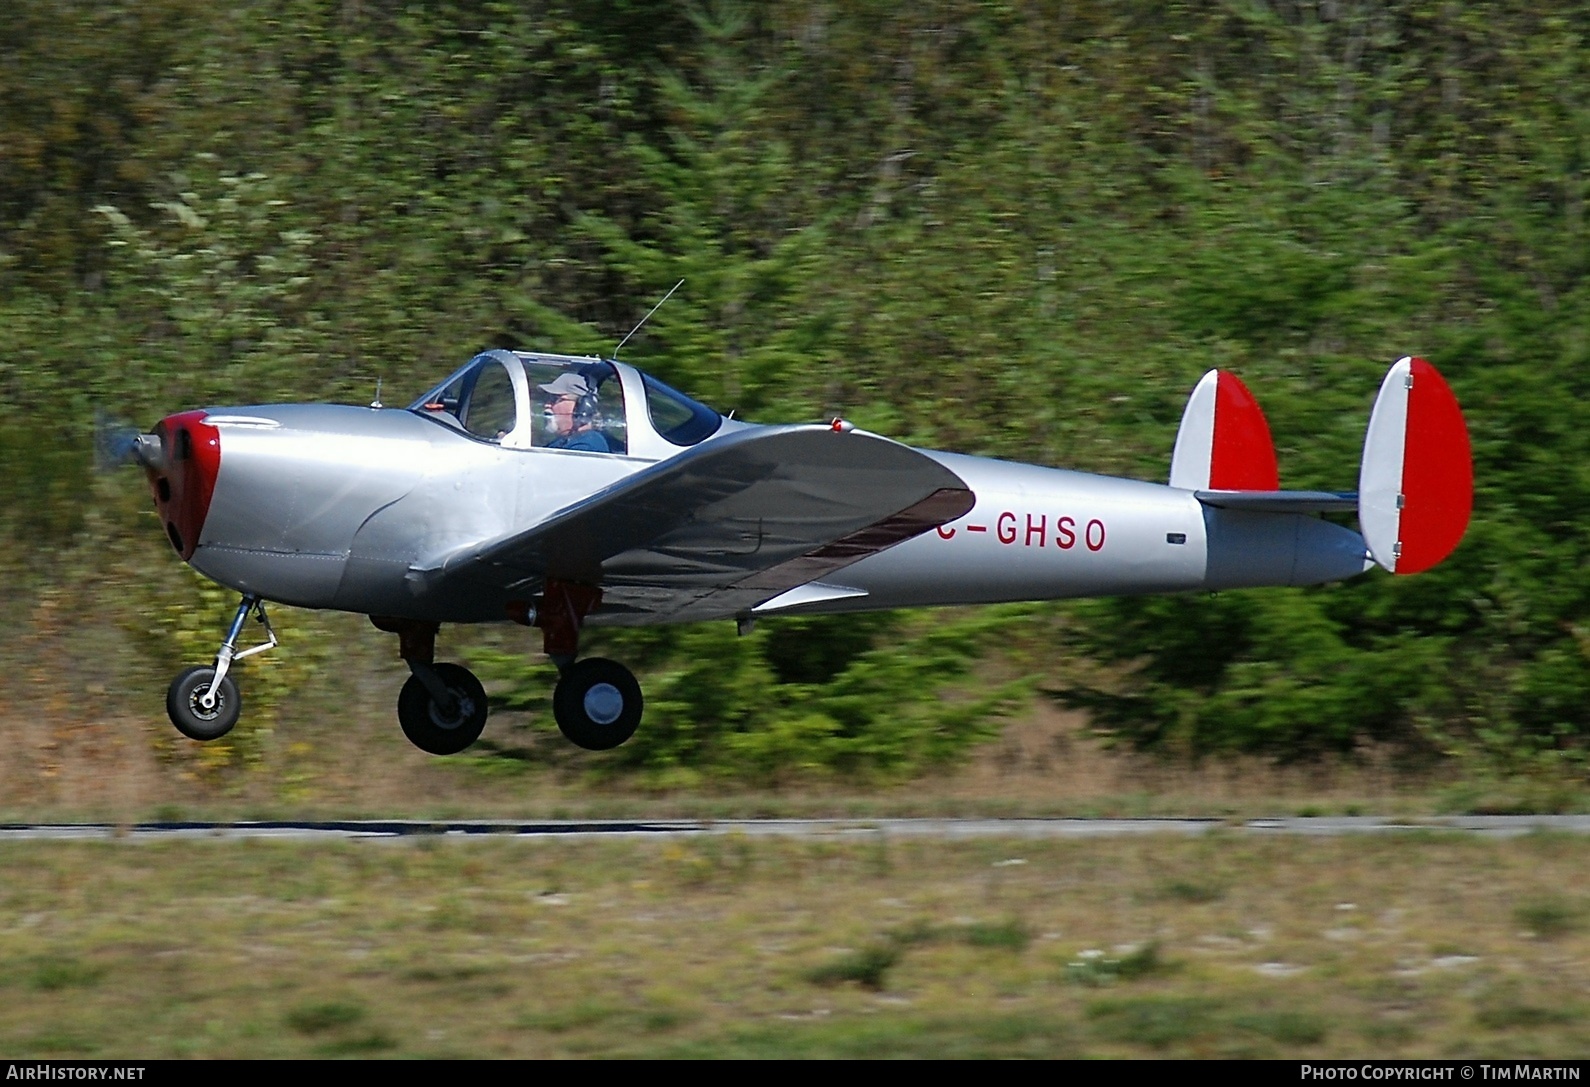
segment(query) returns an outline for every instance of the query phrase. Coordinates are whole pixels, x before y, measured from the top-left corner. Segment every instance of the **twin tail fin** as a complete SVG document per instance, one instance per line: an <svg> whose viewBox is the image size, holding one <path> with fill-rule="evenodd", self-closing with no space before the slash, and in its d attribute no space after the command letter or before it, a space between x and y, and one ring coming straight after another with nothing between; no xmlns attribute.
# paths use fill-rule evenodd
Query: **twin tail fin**
<svg viewBox="0 0 1590 1087"><path fill-rule="evenodd" d="M1196 384L1184 411L1173 452L1169 484L1174 487L1192 490L1271 491L1279 490L1278 465L1268 423L1257 401L1236 374L1212 369Z"/></svg>
<svg viewBox="0 0 1590 1087"><path fill-rule="evenodd" d="M1281 491L1276 457L1267 422L1255 398L1234 374L1213 369L1194 388L1184 412L1172 457L1170 486L1191 490L1205 506L1275 513L1356 512L1368 555L1383 568L1398 574L1416 573L1440 563L1458 545L1466 529L1472 508L1472 465L1469 438L1457 399L1436 368L1421 358L1404 357L1391 367L1376 399L1367 429L1358 492Z"/></svg>
<svg viewBox="0 0 1590 1087"><path fill-rule="evenodd" d="M1470 441L1459 404L1442 375L1425 359L1406 357L1394 364L1384 379L1370 417L1359 480L1359 521L1366 543L1377 564L1397 574L1410 574L1431 568L1447 557L1464 535L1472 509L1472 465Z"/></svg>

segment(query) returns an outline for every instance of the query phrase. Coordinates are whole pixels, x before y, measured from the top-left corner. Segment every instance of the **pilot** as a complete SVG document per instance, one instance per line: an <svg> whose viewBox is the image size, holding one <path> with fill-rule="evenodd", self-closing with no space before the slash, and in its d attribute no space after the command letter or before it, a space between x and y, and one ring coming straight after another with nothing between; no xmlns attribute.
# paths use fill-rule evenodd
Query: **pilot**
<svg viewBox="0 0 1590 1087"><path fill-rule="evenodd" d="M544 410L552 440L547 443L547 448L610 452L609 443L595 427L598 407L597 396L584 376L565 372L551 382L537 387L549 397Z"/></svg>

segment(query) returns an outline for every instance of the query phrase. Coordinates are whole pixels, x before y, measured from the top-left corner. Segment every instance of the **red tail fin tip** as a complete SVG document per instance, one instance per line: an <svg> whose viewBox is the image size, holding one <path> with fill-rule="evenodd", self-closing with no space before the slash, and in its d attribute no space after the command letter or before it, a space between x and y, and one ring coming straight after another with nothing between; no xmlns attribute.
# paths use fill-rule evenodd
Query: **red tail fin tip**
<svg viewBox="0 0 1590 1087"><path fill-rule="evenodd" d="M1169 485L1194 490L1278 490L1279 484L1277 461L1267 421L1256 400L1239 378L1229 372L1209 370L1195 387L1185 408L1173 455Z"/></svg>

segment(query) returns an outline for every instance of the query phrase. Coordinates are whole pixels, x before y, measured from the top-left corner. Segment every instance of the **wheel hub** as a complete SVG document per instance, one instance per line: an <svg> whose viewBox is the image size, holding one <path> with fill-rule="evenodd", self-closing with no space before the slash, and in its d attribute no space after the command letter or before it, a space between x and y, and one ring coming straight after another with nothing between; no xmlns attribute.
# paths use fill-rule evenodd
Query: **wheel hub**
<svg viewBox="0 0 1590 1087"><path fill-rule="evenodd" d="M469 720L475 710L473 700L459 690L451 689L456 709L454 715L444 715L433 699L430 703L430 718L433 724L444 730L455 730Z"/></svg>
<svg viewBox="0 0 1590 1087"><path fill-rule="evenodd" d="M621 716L624 706L623 694L613 684L603 682L595 684L585 693L583 701L585 713L595 724L610 725Z"/></svg>
<svg viewBox="0 0 1590 1087"><path fill-rule="evenodd" d="M189 707L195 718L204 721L212 721L218 718L223 711L225 702L223 692L216 691L214 697L209 699L210 705L205 704L211 690L211 684L195 688L189 695Z"/></svg>

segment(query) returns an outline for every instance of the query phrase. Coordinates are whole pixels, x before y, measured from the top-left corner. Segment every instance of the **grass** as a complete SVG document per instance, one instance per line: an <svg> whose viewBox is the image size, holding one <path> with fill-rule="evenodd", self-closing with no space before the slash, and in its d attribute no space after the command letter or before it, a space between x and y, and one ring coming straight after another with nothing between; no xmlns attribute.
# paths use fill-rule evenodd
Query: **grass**
<svg viewBox="0 0 1590 1087"><path fill-rule="evenodd" d="M1546 897L1536 898L1518 905L1514 911L1514 916L1520 925L1541 939L1555 939L1571 933L1579 927L1585 908L1579 903L1554 894Z"/></svg>
<svg viewBox="0 0 1590 1087"><path fill-rule="evenodd" d="M805 979L819 985L834 985L846 982L853 982L869 990L882 991L887 972L900 960L900 948L892 944L874 944L854 951L845 952L804 972Z"/></svg>
<svg viewBox="0 0 1590 1087"><path fill-rule="evenodd" d="M533 841L492 838L326 843L247 841L0 843L0 1051L15 1057L1069 1057L1354 1057L1576 1056L1589 1046L1590 937L1578 923L1584 903L1558 889L1578 885L1590 840L1549 834L1502 841L1446 834L1348 839L1261 839L1219 832L1206 837L1057 841L889 841L884 865L877 841ZM1180 893L1178 880L1221 893Z"/></svg>
<svg viewBox="0 0 1590 1087"><path fill-rule="evenodd" d="M0 843L0 1053L18 1057L685 1057L1574 1056L1590 1045L1590 897L1576 895L1590 840L1550 834L1499 842L1443 834L1326 840L1216 833L1198 839L1140 838L1074 842L712 839L628 843L438 838L320 845L261 842ZM1102 747L1077 718L1040 704L960 768L908 783L813 781L754 791L721 781L671 789L590 775L604 755L570 751L542 720L495 717L479 756L429 759L403 742L390 713L403 668L355 618L331 616L345 649L336 671L281 706L248 762L219 769L164 723L161 685L131 670L120 631L76 623L0 647L20 663L0 718L10 757L0 767L0 819L130 822L287 817L568 818L1205 815L1230 820L1285 814L1421 816L1444 812L1585 810L1579 782L1445 779L1404 770L1373 752L1289 768L1250 758L1178 764ZM85 658L111 669L65 701L57 677ZM514 739L511 758L489 744Z"/></svg>
<svg viewBox="0 0 1590 1087"><path fill-rule="evenodd" d="M1098 949L1086 949L1065 965L1065 978L1082 985L1098 986L1143 978L1166 972L1171 967L1161 958L1158 941L1151 941L1139 947L1130 947L1112 955Z"/></svg>
<svg viewBox="0 0 1590 1087"><path fill-rule="evenodd" d="M285 1017L286 1024L295 1031L308 1036L355 1025L365 1018L366 1008L358 1002L332 1000L305 1003L290 1010Z"/></svg>
<svg viewBox="0 0 1590 1087"><path fill-rule="evenodd" d="M63 989L92 987L99 981L104 972L103 968L88 965L69 955L52 955L43 957L34 964L26 979L27 987L40 991L51 992Z"/></svg>

